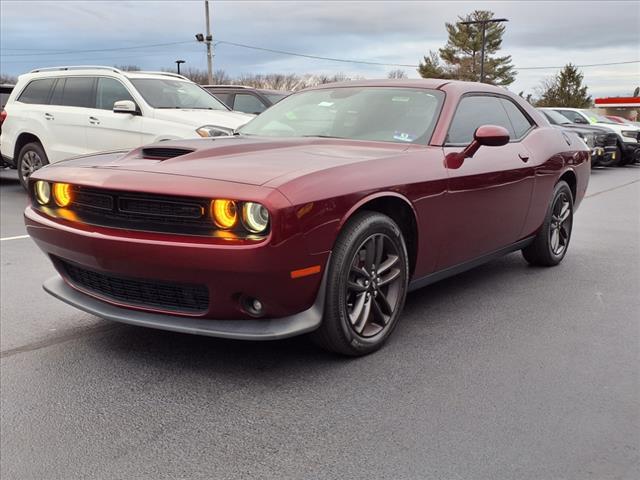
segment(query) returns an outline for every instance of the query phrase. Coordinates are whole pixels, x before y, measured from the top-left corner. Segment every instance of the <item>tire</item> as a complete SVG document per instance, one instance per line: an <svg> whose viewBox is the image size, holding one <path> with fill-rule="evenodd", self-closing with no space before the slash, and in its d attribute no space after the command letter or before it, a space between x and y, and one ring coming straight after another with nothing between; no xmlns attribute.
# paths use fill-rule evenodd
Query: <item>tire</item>
<svg viewBox="0 0 640 480"><path fill-rule="evenodd" d="M609 156L603 158L598 164L598 166L605 167L612 167L620 165L622 155L622 151L620 147L616 145L615 155L615 159L613 159Z"/></svg>
<svg viewBox="0 0 640 480"><path fill-rule="evenodd" d="M522 252L525 259L529 264L537 266L554 266L559 264L563 259L568 249L571 237L573 220L573 198L571 190L566 182L560 181L555 185L553 196L542 226L531 244L524 248Z"/></svg>
<svg viewBox="0 0 640 480"><path fill-rule="evenodd" d="M32 142L23 146L19 153L16 166L18 172L18 176L23 188L27 189L28 179L31 174L40 168L49 164L48 158L41 144L37 142Z"/></svg>
<svg viewBox="0 0 640 480"><path fill-rule="evenodd" d="M392 219L380 213L365 211L354 215L340 233L333 250L328 272L324 316L323 321L319 329L312 333L312 339L320 346L330 351L349 356L359 356L371 353L382 347L396 326L405 302L409 275L408 255L405 242L400 229ZM372 275L373 267L364 268L370 261L375 265L376 274Z"/></svg>

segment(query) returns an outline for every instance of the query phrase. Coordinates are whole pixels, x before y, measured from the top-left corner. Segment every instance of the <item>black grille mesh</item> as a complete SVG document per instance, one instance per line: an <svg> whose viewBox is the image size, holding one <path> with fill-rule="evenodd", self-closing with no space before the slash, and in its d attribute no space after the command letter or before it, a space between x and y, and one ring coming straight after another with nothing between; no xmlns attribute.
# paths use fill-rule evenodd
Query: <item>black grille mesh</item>
<svg viewBox="0 0 640 480"><path fill-rule="evenodd" d="M209 302L208 289L203 285L185 284L152 280L134 279L93 271L62 260L56 259L61 268L69 281L80 288L107 298L118 301L131 306L148 307L170 311L189 313L202 313L207 310Z"/></svg>

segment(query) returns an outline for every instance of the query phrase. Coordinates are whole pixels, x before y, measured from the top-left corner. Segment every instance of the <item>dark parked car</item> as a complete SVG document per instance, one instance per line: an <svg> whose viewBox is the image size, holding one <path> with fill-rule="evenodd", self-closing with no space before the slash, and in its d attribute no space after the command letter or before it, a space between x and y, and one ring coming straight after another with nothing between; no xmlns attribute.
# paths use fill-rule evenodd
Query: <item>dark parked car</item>
<svg viewBox="0 0 640 480"><path fill-rule="evenodd" d="M575 124L561 114L553 110L547 109L540 109L539 111L544 114L550 123L580 136L591 149L592 167L599 166L616 166L620 159L617 156L617 135L606 128L591 125Z"/></svg>
<svg viewBox="0 0 640 480"><path fill-rule="evenodd" d="M227 85L205 85L203 87L233 110L246 113L259 114L291 93L287 91L263 89L256 89L251 87Z"/></svg>
<svg viewBox="0 0 640 480"><path fill-rule="evenodd" d="M0 133L2 130L2 124L7 116L6 112L4 108L7 100L12 91L13 91L14 85L8 84L0 84ZM0 168L8 167L9 165L5 163L0 155Z"/></svg>
<svg viewBox="0 0 640 480"><path fill-rule="evenodd" d="M576 137L551 126L540 112L502 88L476 83L423 79L354 82L321 86L291 95L242 127L236 136L164 142L121 153L107 153L73 159L37 170L29 181L30 204L24 213L28 232L53 263L60 275L45 282L44 288L54 296L85 311L111 320L180 332L240 339L268 340L308 333L327 349L349 355L364 355L381 347L398 324L406 293L519 249L528 263L550 267L562 262L570 242L574 212L585 195L589 176L589 149Z"/></svg>

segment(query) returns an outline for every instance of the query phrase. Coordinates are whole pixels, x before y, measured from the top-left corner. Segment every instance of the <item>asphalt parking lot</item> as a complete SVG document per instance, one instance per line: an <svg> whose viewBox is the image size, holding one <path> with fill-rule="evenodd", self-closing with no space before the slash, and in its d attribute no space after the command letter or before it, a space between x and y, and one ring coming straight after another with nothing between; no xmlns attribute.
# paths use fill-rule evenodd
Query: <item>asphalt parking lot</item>
<svg viewBox="0 0 640 480"><path fill-rule="evenodd" d="M587 197L577 213L569 252L562 265L551 269L529 268L517 253L409 295L405 314L389 345L376 354L361 359L345 359L322 352L303 338L271 343L245 343L155 331L106 322L63 305L40 290L41 283L55 272L25 233L21 213L26 199L12 171L0 173L1 229L1 283L0 358L1 443L0 476L4 479L172 478L351 479L640 479L640 166L593 171Z"/></svg>

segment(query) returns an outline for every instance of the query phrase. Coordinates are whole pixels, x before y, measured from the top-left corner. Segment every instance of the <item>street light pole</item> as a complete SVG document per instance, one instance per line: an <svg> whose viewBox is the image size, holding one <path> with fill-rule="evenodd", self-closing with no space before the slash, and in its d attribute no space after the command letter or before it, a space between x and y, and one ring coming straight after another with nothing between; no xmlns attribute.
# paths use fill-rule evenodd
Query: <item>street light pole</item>
<svg viewBox="0 0 640 480"><path fill-rule="evenodd" d="M177 66L177 73L180 74L180 65L186 63L186 61L184 60L176 60L175 62Z"/></svg>
<svg viewBox="0 0 640 480"><path fill-rule="evenodd" d="M485 55L486 33L486 28L489 23L495 23L508 22L508 19L504 18L498 19L492 19L471 21L467 21L459 22L459 24L466 25L478 24L481 25L482 37L481 52L480 75L480 82L484 83L485 78L484 71Z"/></svg>
<svg viewBox="0 0 640 480"><path fill-rule="evenodd" d="M209 5L208 0L205 0L205 6L206 36L205 38L207 50L208 78L208 84L211 85L213 84L213 66L212 43L212 37L210 28Z"/></svg>

